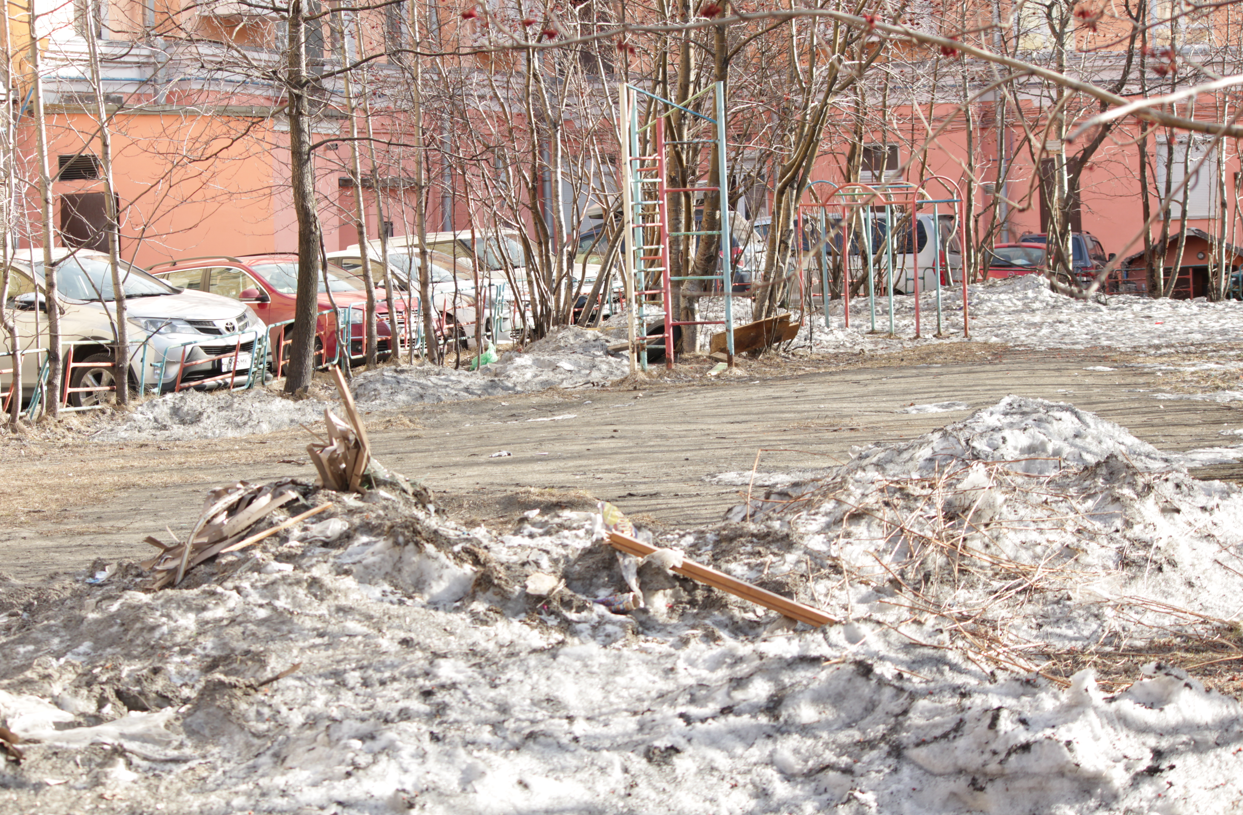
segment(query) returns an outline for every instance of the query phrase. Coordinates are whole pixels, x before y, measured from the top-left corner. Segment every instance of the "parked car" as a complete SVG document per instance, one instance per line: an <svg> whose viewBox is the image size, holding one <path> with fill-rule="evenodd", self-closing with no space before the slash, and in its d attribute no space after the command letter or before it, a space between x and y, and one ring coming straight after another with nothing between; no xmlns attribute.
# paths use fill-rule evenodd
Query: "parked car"
<svg viewBox="0 0 1243 815"><path fill-rule="evenodd" d="M262 322L253 310L232 300L204 292L178 290L130 263L121 262L122 288L126 298L130 386L144 392L166 392L186 386L204 389L231 387L252 381L251 372L256 341L261 338ZM110 346L114 344L115 297L109 256L96 251L55 248L52 252L61 311L61 330L70 405L87 408L110 401L114 378ZM48 347L46 283L42 249L23 250L10 266L9 309L19 328L24 352ZM29 394L38 381L44 355L30 353L23 361L21 376L24 392ZM12 354L8 332L0 332L0 354ZM0 386L6 391L11 384L11 374L0 374ZM0 368L12 367L0 359Z"/></svg>
<svg viewBox="0 0 1243 815"><path fill-rule="evenodd" d="M1044 274L1046 270L1045 258L1047 249L1041 244L1004 243L995 245L991 251L987 252L984 258L988 279L1002 279L1031 274Z"/></svg>
<svg viewBox="0 0 1243 815"><path fill-rule="evenodd" d="M1093 282L1098 273L1102 270L1115 258L1114 254L1106 254L1100 241L1088 232L1071 232L1071 239L1073 274L1078 285L1085 287ZM1029 233L1021 236L1020 243L1046 246L1048 238L1047 233Z"/></svg>
<svg viewBox="0 0 1243 815"><path fill-rule="evenodd" d="M852 281L864 273L864 256L869 255L875 272L875 291L879 294L888 292L887 272L891 269L894 294L914 294L916 270L919 269L919 292L929 291L939 286L959 285L962 275L962 254L955 214L917 213L913 231L908 217L898 213L893 216L897 226L892 228L883 212L865 211L845 229L839 215L828 215L826 226L831 232L827 246L832 255L840 254L845 238L849 233ZM809 218L805 228L800 230L802 251L813 251L821 242L819 222ZM769 228L768 219L756 219L755 234L766 236Z"/></svg>
<svg viewBox="0 0 1243 815"><path fill-rule="evenodd" d="M475 287L472 282L458 278L450 270L433 259L429 267L429 280L434 311L434 322L437 336L442 338L455 334L471 333L464 327L473 325L476 319ZM419 257L417 250L412 254L389 251L389 276L393 281L396 297L404 299L410 291L417 297L419 290ZM363 267L362 255L356 245L354 248L328 253L326 258L360 280ZM369 259L373 283L379 288L383 288L385 279L383 261L372 255Z"/></svg>
<svg viewBox="0 0 1243 815"><path fill-rule="evenodd" d="M181 289L208 292L241 301L251 306L265 324L269 326L294 319L297 287L298 257L292 254L264 254L239 257L217 256L172 261L152 267L152 274ZM316 349L326 361L337 357L337 320L331 312L334 299L338 308L349 310L349 356L355 360L365 357L365 306L367 295L358 279L344 270L330 264L325 285L324 275L319 275L319 287ZM392 353L392 333L387 315L387 306L381 293L377 297L377 353L384 359ZM399 301L396 321L400 342L405 330L405 303Z"/></svg>

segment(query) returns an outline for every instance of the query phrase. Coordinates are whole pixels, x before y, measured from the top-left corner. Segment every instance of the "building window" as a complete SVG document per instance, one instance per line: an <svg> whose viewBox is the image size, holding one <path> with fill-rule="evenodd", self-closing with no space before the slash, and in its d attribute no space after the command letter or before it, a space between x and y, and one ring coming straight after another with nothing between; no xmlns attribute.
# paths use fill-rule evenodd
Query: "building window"
<svg viewBox="0 0 1243 815"><path fill-rule="evenodd" d="M1029 0L1017 6L1014 16L1015 34L1019 51L1046 51L1050 49L1051 38L1050 33L1050 24L1046 5Z"/></svg>
<svg viewBox="0 0 1243 815"><path fill-rule="evenodd" d="M396 2L392 2L384 7L384 31L386 51L391 54L398 52L405 46L404 26L406 9L405 3L400 0Z"/></svg>
<svg viewBox="0 0 1243 815"><path fill-rule="evenodd" d="M1168 141L1157 142L1156 171L1156 192L1163 200L1169 181L1171 202L1168 208L1169 217L1178 218L1184 217L1182 204L1185 192L1186 204L1185 218L1192 219L1213 217L1218 198L1217 153L1208 140L1195 139L1191 141L1180 139L1173 144L1172 159Z"/></svg>
<svg viewBox="0 0 1243 815"><path fill-rule="evenodd" d="M395 231L394 222L391 220L384 220L382 223L383 234L385 238L391 238L395 237Z"/></svg>
<svg viewBox="0 0 1243 815"><path fill-rule="evenodd" d="M83 38L91 36L97 39L105 39L105 33L107 5L106 0L74 0L74 27L77 35Z"/></svg>
<svg viewBox="0 0 1243 815"><path fill-rule="evenodd" d="M101 178L101 164L98 156L89 154L63 155L58 155L58 171L56 181L95 180Z"/></svg>
<svg viewBox="0 0 1243 815"><path fill-rule="evenodd" d="M888 181L899 177L899 146L895 144L869 144L863 146L860 169L860 182L871 183Z"/></svg>
<svg viewBox="0 0 1243 815"><path fill-rule="evenodd" d="M1149 8L1150 20L1150 38L1154 45L1171 45L1180 50L1201 50L1211 46L1213 38L1213 20L1211 7L1203 10L1197 4L1183 0L1150 0Z"/></svg>

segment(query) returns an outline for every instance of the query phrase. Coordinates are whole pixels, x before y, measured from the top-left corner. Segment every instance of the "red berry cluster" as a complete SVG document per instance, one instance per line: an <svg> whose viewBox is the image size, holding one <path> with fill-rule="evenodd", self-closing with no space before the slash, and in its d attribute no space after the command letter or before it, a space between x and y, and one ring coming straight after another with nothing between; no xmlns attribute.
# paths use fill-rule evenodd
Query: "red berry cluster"
<svg viewBox="0 0 1243 815"><path fill-rule="evenodd" d="M1169 45L1145 48L1145 55L1151 59L1150 67L1156 75L1164 77L1175 74L1177 70L1176 52Z"/></svg>

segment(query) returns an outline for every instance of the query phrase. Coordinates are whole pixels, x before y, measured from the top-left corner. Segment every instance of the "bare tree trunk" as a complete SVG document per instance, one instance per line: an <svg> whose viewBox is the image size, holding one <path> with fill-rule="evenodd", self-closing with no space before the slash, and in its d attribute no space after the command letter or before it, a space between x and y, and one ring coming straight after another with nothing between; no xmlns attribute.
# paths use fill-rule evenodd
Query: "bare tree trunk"
<svg viewBox="0 0 1243 815"><path fill-rule="evenodd" d="M430 286L430 255L427 245L426 203L427 199L426 158L423 123L422 92L423 81L422 70L422 59L419 53L420 38L416 3L411 3L412 27L416 46L414 56L414 79L412 89L412 121L415 156L415 181L417 194L415 204L416 231L419 247L419 278L418 282L425 341L425 360L439 365L440 359L440 349L436 340Z"/></svg>
<svg viewBox="0 0 1243 815"><path fill-rule="evenodd" d="M49 373L44 400L45 410L55 419L59 414L62 373L60 310L57 282L52 260L53 232L51 186L43 92L40 71L40 39L33 35L30 42L33 114L36 126L36 148L38 152L41 234L42 241L48 328L48 361ZM37 31L38 15L31 3L29 19L32 34Z"/></svg>
<svg viewBox="0 0 1243 815"><path fill-rule="evenodd" d="M351 170L354 186L356 232L360 249L362 263L361 268L366 295L365 330L365 363L370 370L376 366L378 335L374 278L370 265L371 259L368 244L359 139L358 115L351 72L345 72L343 76L344 100L349 124L351 159ZM346 29L337 12L335 22L339 27L340 57L343 65L348 64L352 58L348 51ZM348 341L352 343L352 332Z"/></svg>
<svg viewBox="0 0 1243 815"><path fill-rule="evenodd" d="M0 293L0 326L9 336L13 374L10 387L10 427L16 426L19 420L23 398L20 327L7 307L9 295L11 248L14 244L12 232L15 219L14 194L17 188L17 172L15 148L16 131L15 124L15 112L12 106L6 106L4 113L2 144L0 144L0 171L3 175L0 190L3 199L0 203ZM12 66L12 15L5 15L0 22L4 30L3 53L4 60L0 68L0 91L7 100L14 97Z"/></svg>
<svg viewBox="0 0 1243 815"><path fill-rule="evenodd" d="M298 280L290 357L285 386L286 393L295 393L309 385L312 381L318 298L319 262L321 238L314 183L310 102L311 79L308 73L306 59L306 9L303 0L290 0L288 19L288 50L285 75L288 98L286 110L289 126L291 189L298 229ZM348 359L348 336L345 352Z"/></svg>
<svg viewBox="0 0 1243 815"><path fill-rule="evenodd" d="M117 405L124 405L129 403L129 354L127 312L124 285L128 272L123 276L120 268L119 253L119 216L113 178L111 136L111 131L106 108L97 38L95 38L93 23L87 37L90 77L95 94L97 122L99 127L101 172L104 179L107 240L115 306L113 326L114 332L114 380ZM87 3L88 13L94 14L95 4Z"/></svg>

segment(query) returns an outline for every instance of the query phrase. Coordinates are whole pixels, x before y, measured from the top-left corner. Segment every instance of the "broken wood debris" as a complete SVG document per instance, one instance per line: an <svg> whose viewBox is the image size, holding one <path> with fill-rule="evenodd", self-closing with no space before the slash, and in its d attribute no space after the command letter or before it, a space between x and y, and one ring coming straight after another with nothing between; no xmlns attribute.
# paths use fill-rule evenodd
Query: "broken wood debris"
<svg viewBox="0 0 1243 815"><path fill-rule="evenodd" d="M745 600L775 611L794 620L816 627L839 621L819 609L803 604L737 579L712 568L684 558L681 563L671 566L671 571L726 592ZM619 551L641 558L647 557L659 550L655 547L616 531L608 530L606 534L609 544Z"/></svg>
<svg viewBox="0 0 1243 815"><path fill-rule="evenodd" d="M734 354L741 354L770 347L796 338L802 324L792 322L792 313L786 312L774 317L763 319L734 328ZM727 352L727 341L726 332L719 332L710 337L710 355L714 359L720 359L715 355Z"/></svg>
<svg viewBox="0 0 1243 815"><path fill-rule="evenodd" d="M11 759L16 762L20 763L23 757L23 751L17 745L23 741L21 738L4 726L0 724L0 749Z"/></svg>
<svg viewBox="0 0 1243 815"><path fill-rule="evenodd" d="M332 504L321 505L277 525L254 534L250 534L256 525L275 510L302 496L289 480L263 486L239 482L231 486L218 488L210 492L203 511L186 541L166 544L149 535L144 541L161 550L156 556L140 563L141 567L156 573L152 588L180 584L188 570L220 554L241 550L329 508Z"/></svg>
<svg viewBox="0 0 1243 815"><path fill-rule="evenodd" d="M328 442L319 441L308 444L306 449L318 472L323 487L339 491L359 492L362 477L370 461L370 447L366 430L348 387L339 368L334 367L333 371L348 421L340 419L328 409L324 409L328 436Z"/></svg>

